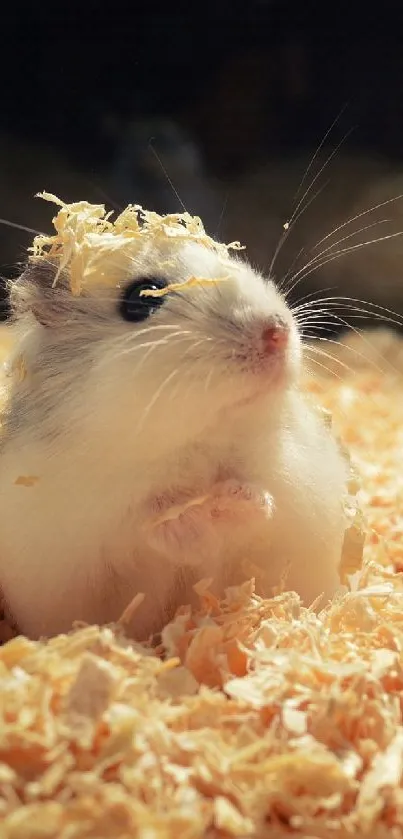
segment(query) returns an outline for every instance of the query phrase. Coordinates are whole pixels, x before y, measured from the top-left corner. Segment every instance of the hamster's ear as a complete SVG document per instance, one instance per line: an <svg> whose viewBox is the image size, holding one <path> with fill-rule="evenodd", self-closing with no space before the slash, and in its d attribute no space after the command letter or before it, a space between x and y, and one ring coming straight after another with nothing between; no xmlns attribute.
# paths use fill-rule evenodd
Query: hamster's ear
<svg viewBox="0 0 403 839"><path fill-rule="evenodd" d="M17 319L30 312L42 326L49 327L59 326L61 322L66 321L71 314L72 301L68 288L68 280L66 276L61 275L58 279L56 286L53 285L57 270L57 266L49 262L38 263L29 263L21 276L10 284L10 301L12 316Z"/></svg>

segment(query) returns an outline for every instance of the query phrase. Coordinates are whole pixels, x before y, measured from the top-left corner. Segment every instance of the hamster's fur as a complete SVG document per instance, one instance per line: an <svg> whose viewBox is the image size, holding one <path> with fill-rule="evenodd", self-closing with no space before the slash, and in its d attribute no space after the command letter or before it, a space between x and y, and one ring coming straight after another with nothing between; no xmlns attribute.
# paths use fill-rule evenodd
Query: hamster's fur
<svg viewBox="0 0 403 839"><path fill-rule="evenodd" d="M75 620L101 623L116 620L137 592L146 593L144 602L133 618L132 633L142 639L161 629L177 607L192 600L195 581L213 576L216 592L247 577L244 560L262 571L261 589L268 594L288 566L287 588L295 588L309 605L322 591L328 599L339 586L337 569L346 525L342 502L348 468L322 419L309 407L299 389L301 341L292 313L275 286L238 258L223 266L218 255L196 243L137 246L119 285L94 285L73 298L66 275L52 288L56 268L50 263L30 265L11 290L17 334L15 357L24 359L26 376L11 375L10 394L0 437L0 584L9 610L21 631L33 637L67 631ZM166 283L181 282L192 276L225 277L222 282L167 294L161 305L139 324L121 318L121 300L128 283L161 275ZM168 518L171 509L197 498L202 502ZM16 480L21 476L31 476L30 487ZM161 512L168 515L162 524L155 523Z"/></svg>

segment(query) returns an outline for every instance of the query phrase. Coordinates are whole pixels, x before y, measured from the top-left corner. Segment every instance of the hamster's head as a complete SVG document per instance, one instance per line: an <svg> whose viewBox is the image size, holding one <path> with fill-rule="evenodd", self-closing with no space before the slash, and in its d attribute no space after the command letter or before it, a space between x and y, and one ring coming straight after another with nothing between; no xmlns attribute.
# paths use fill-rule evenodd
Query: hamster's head
<svg viewBox="0 0 403 839"><path fill-rule="evenodd" d="M31 264L12 288L12 304L22 335L18 350L23 356L27 374L20 387L39 409L36 422L46 421L54 434L77 423L91 435L103 428L112 438L118 436L128 445L133 438L151 455L162 447L196 440L210 429L238 416L242 424L265 403L265 423L278 414L277 406L299 375L301 343L292 313L274 284L238 258L225 260L202 244L177 241L158 246L148 243L134 251L121 270L119 282L108 282L106 267L99 282L92 282L77 296L72 295L67 274L54 283L56 266L44 260ZM210 284L179 287L192 277L218 280ZM168 288L168 292L156 297L143 294Z"/></svg>

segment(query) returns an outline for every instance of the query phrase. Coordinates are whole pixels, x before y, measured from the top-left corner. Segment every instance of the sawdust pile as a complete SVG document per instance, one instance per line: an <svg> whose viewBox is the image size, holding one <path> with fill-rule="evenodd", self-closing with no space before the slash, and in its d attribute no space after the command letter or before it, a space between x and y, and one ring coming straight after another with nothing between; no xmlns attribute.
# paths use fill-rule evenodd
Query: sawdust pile
<svg viewBox="0 0 403 839"><path fill-rule="evenodd" d="M342 435L362 476L361 503L368 521L364 568L352 577L350 591L319 615L301 607L295 594L288 592L265 601L255 596L252 582L228 592L225 600L219 603L204 585L199 586L200 609L192 614L186 608L164 629L160 649L135 646L126 641L121 628L80 627L73 633L42 644L15 637L0 649L0 837L7 839L78 839L111 837L152 839L298 836L319 837L369 836L373 839L402 835L403 825L403 540L403 482L401 464L403 441L403 374L390 369L388 359L403 359L403 343L386 332L339 351L341 361L353 366L357 348L371 360L359 363L353 376L335 359L337 376L307 382L307 389L332 412L337 431Z"/></svg>

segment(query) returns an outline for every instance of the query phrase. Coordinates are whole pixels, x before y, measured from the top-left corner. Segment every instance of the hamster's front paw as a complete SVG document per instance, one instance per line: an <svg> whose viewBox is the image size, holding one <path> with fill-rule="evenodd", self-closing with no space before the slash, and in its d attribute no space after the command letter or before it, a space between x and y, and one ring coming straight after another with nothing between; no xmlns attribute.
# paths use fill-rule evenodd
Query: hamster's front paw
<svg viewBox="0 0 403 839"><path fill-rule="evenodd" d="M211 514L214 519L223 519L231 517L262 515L266 517L270 517L273 510L273 499L269 493L252 484L231 478L214 485L211 497Z"/></svg>
<svg viewBox="0 0 403 839"><path fill-rule="evenodd" d="M152 506L153 515L146 525L148 543L158 551L168 556L175 562L190 565L197 565L205 559L214 559L225 545L226 529L229 524L234 525L238 522L244 524L246 519L262 516L266 518L271 516L273 508L272 499L270 495L251 484L234 479L227 479L213 485L209 493L199 498L188 499L182 503L173 503L172 497L154 499Z"/></svg>
<svg viewBox="0 0 403 839"><path fill-rule="evenodd" d="M171 559L176 564L184 564L190 566L198 565L206 559L214 559L218 554L222 546L222 538L214 522L211 511L211 500L208 496L179 504L172 504L151 520L147 527L148 542L151 546Z"/></svg>

